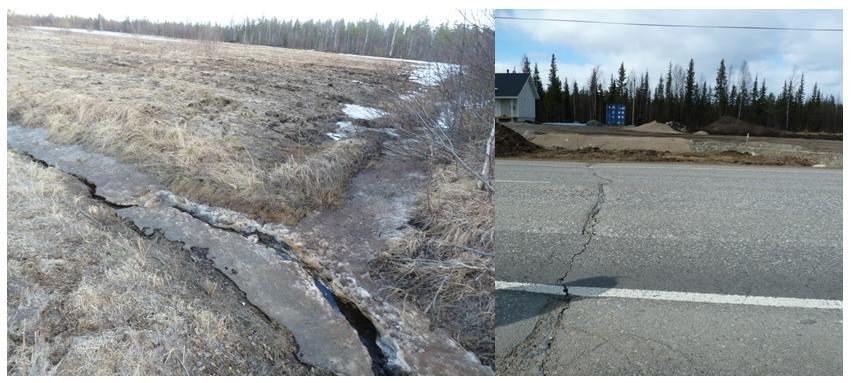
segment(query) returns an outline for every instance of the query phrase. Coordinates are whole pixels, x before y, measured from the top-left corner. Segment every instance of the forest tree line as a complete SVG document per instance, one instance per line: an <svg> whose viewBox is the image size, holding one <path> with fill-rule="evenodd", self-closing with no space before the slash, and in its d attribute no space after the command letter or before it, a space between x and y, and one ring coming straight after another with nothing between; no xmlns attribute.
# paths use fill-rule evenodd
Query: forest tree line
<svg viewBox="0 0 859 383"><path fill-rule="evenodd" d="M445 61L450 53L450 45L457 40L457 35L468 31L473 25L458 24L451 26L446 23L433 27L426 19L412 25L401 22L391 22L385 25L375 19L355 21L337 20L285 20L274 18L247 19L241 22L224 25L210 23L155 22L144 19L110 20L100 15L96 17L19 15L10 13L7 17L8 26L36 26L80 29L139 34L176 38L249 44L371 56L428 61Z"/></svg>
<svg viewBox="0 0 859 383"><path fill-rule="evenodd" d="M697 76L694 58L685 67L669 63L667 72L653 79L648 72L640 74L627 70L622 62L616 73L612 73L607 88L603 84L599 67L594 67L584 85L558 77L556 59L553 53L546 84L536 64L532 68L527 55L522 58L521 71L530 75L536 85L540 98L537 104L537 121L582 122L593 120L605 123L605 105L618 103L626 106L626 124L639 124L655 120L662 122L677 121L696 131L724 116L732 116L746 122L786 131L808 131L841 133L843 129L843 105L832 95L823 95L816 82L809 88L804 73L794 73L780 84L768 84L766 80L757 76L752 77L747 63L743 62L737 74L722 60L716 72L715 82L711 84Z"/></svg>

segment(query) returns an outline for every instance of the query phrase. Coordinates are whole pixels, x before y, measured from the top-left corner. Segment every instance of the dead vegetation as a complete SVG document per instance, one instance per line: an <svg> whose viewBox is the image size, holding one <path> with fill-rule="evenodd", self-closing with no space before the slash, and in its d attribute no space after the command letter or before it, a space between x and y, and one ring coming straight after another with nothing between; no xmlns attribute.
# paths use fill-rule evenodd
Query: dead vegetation
<svg viewBox="0 0 859 383"><path fill-rule="evenodd" d="M444 328L466 348L476 353L484 363L494 366L494 256L494 206L487 194L479 191L470 174L452 165L434 172L430 185L430 190L420 204L418 212L412 221L416 228L401 239L394 240L372 265L373 275L383 282L389 297L410 301L426 312L435 326Z"/></svg>
<svg viewBox="0 0 859 383"><path fill-rule="evenodd" d="M348 119L341 111L343 103L377 105L407 83L409 67L397 62L315 52L240 45L186 41L158 41L10 28L8 42L8 116L26 127L48 128L52 138L63 143L76 143L140 167L176 193L203 202L224 206L266 220L298 221L308 210L337 207L349 177L378 149L375 143L368 139L333 143L324 134L336 130L336 121ZM296 176L284 176L283 169L297 172Z"/></svg>
<svg viewBox="0 0 859 383"><path fill-rule="evenodd" d="M315 155L299 162L291 157L284 163L276 167L268 176L270 183L274 188L297 189L299 196L309 199L301 206L337 206L343 201L344 193L348 186L353 175L378 153L377 143L370 139L345 139L326 146Z"/></svg>
<svg viewBox="0 0 859 383"><path fill-rule="evenodd" d="M317 372L299 363L294 355L297 350L291 335L248 304L239 290L201 257L157 237L145 240L119 220L112 209L90 198L88 188L72 177L39 165L25 157L7 152L8 191L7 324L8 356L7 375L167 375L308 374Z"/></svg>
<svg viewBox="0 0 859 383"><path fill-rule="evenodd" d="M449 62L454 66L438 66L433 70L436 77L445 79L424 93L411 95L389 107L392 123L402 127L399 131L411 149L392 153L406 158L424 160L431 176L410 223L414 230L394 242L372 264L372 274L381 281L389 296L413 302L429 316L434 327L445 329L468 350L475 352L484 364L495 367L494 333L495 313L494 213L492 176L494 163L494 129L492 116L494 31L491 27L492 13L463 13L463 18L472 28L453 43Z"/></svg>

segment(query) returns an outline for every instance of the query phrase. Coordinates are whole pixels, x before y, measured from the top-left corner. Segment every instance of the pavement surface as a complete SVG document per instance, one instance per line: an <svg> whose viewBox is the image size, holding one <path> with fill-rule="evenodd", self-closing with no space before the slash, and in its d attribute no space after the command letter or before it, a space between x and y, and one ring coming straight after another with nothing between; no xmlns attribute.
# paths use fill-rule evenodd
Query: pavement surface
<svg viewBox="0 0 859 383"><path fill-rule="evenodd" d="M682 298L697 293L739 296L791 298L841 303L842 297L842 171L799 168L665 164L590 164L559 162L498 160L496 169L497 281L524 282L554 288L594 287L622 291L670 292L681 297L677 300L593 297L577 297L508 290L497 291L496 355L500 374L610 375L615 374L842 374L842 310L785 305L769 307L738 300L736 304L709 303Z"/></svg>

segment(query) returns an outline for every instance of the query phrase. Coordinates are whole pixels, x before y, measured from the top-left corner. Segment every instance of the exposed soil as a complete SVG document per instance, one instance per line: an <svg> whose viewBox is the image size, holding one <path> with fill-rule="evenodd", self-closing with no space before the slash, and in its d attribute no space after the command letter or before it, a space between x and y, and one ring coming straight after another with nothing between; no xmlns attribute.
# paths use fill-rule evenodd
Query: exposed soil
<svg viewBox="0 0 859 383"><path fill-rule="evenodd" d="M701 162L718 162L766 164L798 164L802 163L819 164L838 168L842 166L842 144L841 140L811 139L791 137L778 137L715 135L710 135L705 132L671 134L667 133L648 133L632 128L544 125L513 123L508 126L522 137L543 148L541 156L575 157L597 148L604 153L614 153L608 156L601 154L602 157L621 156L623 152L632 155L626 160L656 161L660 160L671 161L679 160ZM644 153L669 152L673 155L657 155ZM726 157L724 153L742 153L740 157L732 154ZM568 152L580 154L563 154ZM562 154L547 154L554 152ZM594 158L593 154L587 155Z"/></svg>
<svg viewBox="0 0 859 383"><path fill-rule="evenodd" d="M117 217L113 209L103 202L92 199L87 185L52 168L46 168L24 156L7 152L8 199L7 320L8 360L7 375L304 375L322 372L301 364L296 358L297 347L290 333L249 304L244 295L232 282L210 265L203 256L164 239L157 232L146 240Z"/></svg>
<svg viewBox="0 0 859 383"><path fill-rule="evenodd" d="M762 126L746 122L730 116L722 116L716 121L701 129L709 134L722 135L743 135L750 134L756 136L773 136L777 137L781 135L780 131Z"/></svg>
<svg viewBox="0 0 859 383"><path fill-rule="evenodd" d="M598 148L586 148L578 150L565 150L561 149L540 151L518 155L517 158L556 160L591 161L606 162L626 162L630 161L653 162L691 162L759 165L792 166L811 166L816 163L811 160L794 156L754 156L748 153L733 151L726 151L710 153L672 153L667 151L645 150L602 150Z"/></svg>
<svg viewBox="0 0 859 383"><path fill-rule="evenodd" d="M534 152L540 150L539 146L531 142L515 131L504 125L496 124L495 141L495 150L496 156L502 157Z"/></svg>
<svg viewBox="0 0 859 383"><path fill-rule="evenodd" d="M795 138L808 139L837 140L842 140L844 135L836 133L808 132L791 132L783 131L754 124L743 121L731 116L722 116L716 121L701 129L709 134L716 135L730 135L743 136L747 134L754 136Z"/></svg>

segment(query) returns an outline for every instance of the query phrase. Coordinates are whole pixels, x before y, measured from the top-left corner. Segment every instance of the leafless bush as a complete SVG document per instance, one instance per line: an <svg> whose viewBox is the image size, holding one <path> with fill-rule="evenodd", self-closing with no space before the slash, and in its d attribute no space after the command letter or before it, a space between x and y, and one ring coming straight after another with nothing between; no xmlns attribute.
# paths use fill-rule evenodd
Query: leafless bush
<svg viewBox="0 0 859 383"><path fill-rule="evenodd" d="M435 326L443 327L466 348L477 353L484 363L494 365L494 260L492 256L494 235L494 206L488 194L478 189L471 176L452 165L434 173L429 197L422 201L416 220L420 222L421 228L394 242L372 265L374 276L382 281L389 296L413 302L429 316Z"/></svg>
<svg viewBox="0 0 859 383"><path fill-rule="evenodd" d="M427 192L413 221L418 223L416 230L393 243L372 265L374 276L382 281L389 295L415 303L426 312L435 326L446 328L465 348L477 353L484 363L494 365L494 207L492 202L493 120L494 71L494 32L490 12L462 13L471 27L452 37L446 55L438 59L447 64L431 64L428 78L439 80L435 86L427 86L408 94L386 108L392 112L389 118L411 145L388 149L396 154L427 160L431 178Z"/></svg>
<svg viewBox="0 0 859 383"><path fill-rule="evenodd" d="M409 95L389 107L396 112L397 121L406 135L422 143L431 155L440 157L456 163L477 178L480 188L492 190L491 173L493 158L494 131L493 114L494 74L494 33L491 13L487 12L463 12L463 19L470 27L462 30L446 42L449 48L439 59L445 63L430 64L428 79L437 81L435 85Z"/></svg>

